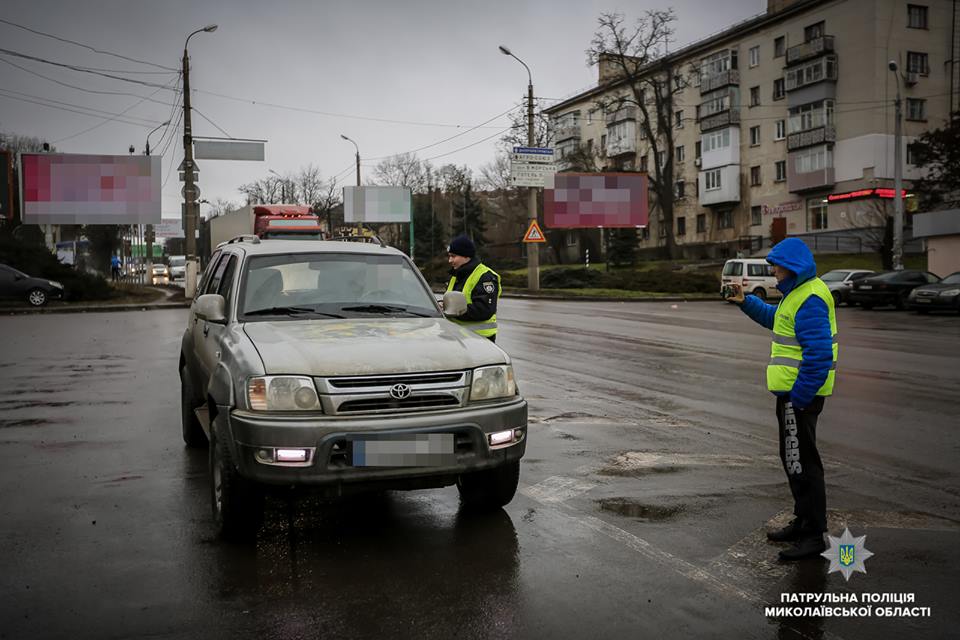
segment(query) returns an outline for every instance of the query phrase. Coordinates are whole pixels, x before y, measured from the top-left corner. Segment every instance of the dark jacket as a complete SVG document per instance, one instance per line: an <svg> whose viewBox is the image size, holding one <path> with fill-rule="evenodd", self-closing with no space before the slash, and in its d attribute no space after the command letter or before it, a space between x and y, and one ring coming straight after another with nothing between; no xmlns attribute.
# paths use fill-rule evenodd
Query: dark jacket
<svg viewBox="0 0 960 640"><path fill-rule="evenodd" d="M810 405L819 389L825 382L833 362L832 337L827 304L817 296L810 296L800 307L795 318L795 333L802 350L803 358L793 389L788 393L781 392L775 395L788 396L795 407L802 409ZM806 244L796 238L788 238L775 245L768 255L766 261L790 270L792 274L776 286L785 296L798 285L816 276L816 265L812 254ZM747 295L740 309L760 325L772 330L777 306L767 304L755 296Z"/></svg>
<svg viewBox="0 0 960 640"><path fill-rule="evenodd" d="M471 321L486 321L496 314L499 285L498 277L491 272L487 272L481 276L471 293L471 301L465 313L457 317L458 320ZM452 290L456 291L463 291L464 284L469 276L481 263L479 259L474 258L458 269L451 269L449 274L457 279Z"/></svg>

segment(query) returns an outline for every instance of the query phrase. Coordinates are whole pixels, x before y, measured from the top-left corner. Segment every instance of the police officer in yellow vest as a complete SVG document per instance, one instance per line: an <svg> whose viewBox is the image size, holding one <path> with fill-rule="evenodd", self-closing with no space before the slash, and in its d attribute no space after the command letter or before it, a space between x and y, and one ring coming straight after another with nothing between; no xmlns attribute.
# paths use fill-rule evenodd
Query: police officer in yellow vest
<svg viewBox="0 0 960 640"><path fill-rule="evenodd" d="M785 528L766 534L772 542L793 542L794 546L779 553L781 561L792 561L818 555L825 550L823 534L827 529L824 470L816 445L816 425L826 397L832 394L838 353L836 316L833 299L828 288L816 275L816 266L809 248L798 238L788 238L775 245L767 256L778 282L777 287L784 295L778 306L769 305L753 295L744 297L741 286L734 284L735 294L730 298L753 320L772 331L772 342L766 376L768 389L776 395L780 455L794 500L793 519Z"/></svg>
<svg viewBox="0 0 960 640"><path fill-rule="evenodd" d="M466 299L467 309L462 315L448 318L495 342L497 333L497 303L501 293L500 276L476 258L476 248L472 240L465 236L458 236L451 241L448 247L448 262L451 268L451 277L446 291L462 291Z"/></svg>

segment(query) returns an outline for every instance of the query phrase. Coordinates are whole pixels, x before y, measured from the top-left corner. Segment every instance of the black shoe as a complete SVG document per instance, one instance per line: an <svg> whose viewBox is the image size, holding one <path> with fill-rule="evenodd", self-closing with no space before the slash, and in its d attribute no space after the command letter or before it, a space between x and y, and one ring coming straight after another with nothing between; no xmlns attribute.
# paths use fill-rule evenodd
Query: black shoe
<svg viewBox="0 0 960 640"><path fill-rule="evenodd" d="M795 561L811 557L819 556L827 548L822 535L818 533L813 535L807 534L796 542L790 549L784 550L779 553L779 560L786 562Z"/></svg>
<svg viewBox="0 0 960 640"><path fill-rule="evenodd" d="M766 532L767 539L772 542L790 542L799 540L803 532L800 519L795 517L788 525L776 531Z"/></svg>

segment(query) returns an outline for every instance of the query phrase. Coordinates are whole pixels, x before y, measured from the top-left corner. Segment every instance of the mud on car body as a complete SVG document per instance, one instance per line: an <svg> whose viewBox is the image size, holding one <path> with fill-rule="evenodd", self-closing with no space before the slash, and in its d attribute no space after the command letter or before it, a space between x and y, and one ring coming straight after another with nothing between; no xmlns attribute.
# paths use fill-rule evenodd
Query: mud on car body
<svg viewBox="0 0 960 640"><path fill-rule="evenodd" d="M497 508L509 502L515 493L527 434L527 404L518 391L509 356L493 343L446 319L419 271L403 253L376 243L243 239L220 245L202 275L182 340L180 361L182 436L188 447L209 446L212 509L219 533L228 537L251 533L262 521L264 492L271 487L307 487L331 496L368 490L430 488L457 485L463 503L469 508Z"/></svg>

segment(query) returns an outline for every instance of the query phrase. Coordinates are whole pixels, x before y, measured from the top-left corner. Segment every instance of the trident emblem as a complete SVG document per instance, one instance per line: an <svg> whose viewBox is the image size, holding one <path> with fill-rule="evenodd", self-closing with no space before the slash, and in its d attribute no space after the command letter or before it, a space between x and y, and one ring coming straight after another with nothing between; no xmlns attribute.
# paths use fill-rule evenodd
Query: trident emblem
<svg viewBox="0 0 960 640"><path fill-rule="evenodd" d="M844 544L839 546L839 561L842 566L849 567L853 565L855 561L855 545Z"/></svg>

